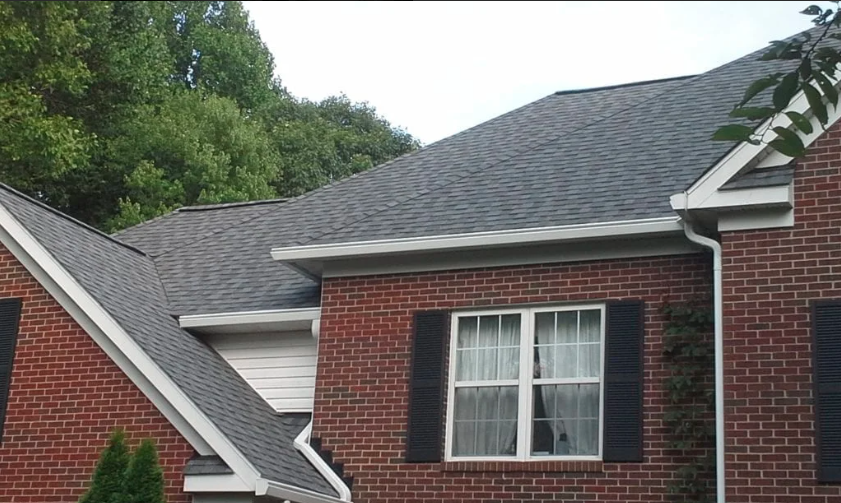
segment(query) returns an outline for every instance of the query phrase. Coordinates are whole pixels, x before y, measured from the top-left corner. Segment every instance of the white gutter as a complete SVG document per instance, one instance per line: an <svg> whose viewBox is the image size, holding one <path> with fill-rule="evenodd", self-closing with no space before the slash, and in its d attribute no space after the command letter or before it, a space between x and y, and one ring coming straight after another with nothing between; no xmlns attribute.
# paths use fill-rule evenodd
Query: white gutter
<svg viewBox="0 0 841 503"><path fill-rule="evenodd" d="M320 307L314 308L305 308L274 310L234 312L180 316L178 321L181 328L192 330L204 334L223 333L227 334L296 331L309 330L316 339L320 317Z"/></svg>
<svg viewBox="0 0 841 503"><path fill-rule="evenodd" d="M345 483L333 470L326 462L312 447L309 442L312 429L312 422L310 422L300 434L294 439L294 445L304 456L331 485L339 495L340 501L351 502L351 492Z"/></svg>
<svg viewBox="0 0 841 503"><path fill-rule="evenodd" d="M652 234L679 233L682 229L678 217L656 218L524 229L472 233L413 238L406 238L297 246L271 249L273 259L280 261L322 260L406 253L443 251L500 246L520 246L561 241L568 241Z"/></svg>
<svg viewBox="0 0 841 503"><path fill-rule="evenodd" d="M347 503L347 501L313 491L273 481L267 479L259 478L256 483L255 496L264 496L297 503Z"/></svg>
<svg viewBox="0 0 841 503"><path fill-rule="evenodd" d="M215 326L225 326L260 323L280 323L296 321L312 321L320 318L320 308L311 308L233 312L179 316L179 323L182 328L201 328Z"/></svg>
<svg viewBox="0 0 841 503"><path fill-rule="evenodd" d="M713 274L714 344L715 376L715 420L716 442L716 503L725 503L725 450L724 405L723 339L723 321L722 280L722 250L720 244L714 240L696 233L692 228L691 223L687 221L684 225L685 234L689 240L712 250L713 254Z"/></svg>

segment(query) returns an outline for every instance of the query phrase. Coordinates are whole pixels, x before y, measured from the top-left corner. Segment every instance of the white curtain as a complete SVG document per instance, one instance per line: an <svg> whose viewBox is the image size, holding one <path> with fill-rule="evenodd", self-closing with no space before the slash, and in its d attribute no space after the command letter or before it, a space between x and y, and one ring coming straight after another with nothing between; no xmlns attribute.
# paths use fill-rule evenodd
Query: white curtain
<svg viewBox="0 0 841 503"><path fill-rule="evenodd" d="M457 387L455 397L455 411L454 456L469 456L515 455L516 450L518 390L516 386L505 386ZM519 370L520 315L504 315L460 319L457 345L456 382L475 381L492 381L518 379Z"/></svg>
<svg viewBox="0 0 841 503"><path fill-rule="evenodd" d="M598 377L600 373L600 352L601 316L599 310L575 312L538 313L536 319L535 342L536 379L552 378ZM540 392L535 394L535 400L542 400L542 404L535 404L532 410L544 412L544 417L535 417L534 429L545 427L551 428L553 440L550 445L532 445L533 452L552 455L589 455L598 453L599 384L570 385L539 385Z"/></svg>

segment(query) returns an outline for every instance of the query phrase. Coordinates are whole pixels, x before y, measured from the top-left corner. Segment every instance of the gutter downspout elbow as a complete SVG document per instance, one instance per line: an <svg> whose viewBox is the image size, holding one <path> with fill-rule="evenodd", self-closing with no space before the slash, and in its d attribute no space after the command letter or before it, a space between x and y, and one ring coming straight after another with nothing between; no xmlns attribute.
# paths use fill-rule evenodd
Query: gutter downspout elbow
<svg viewBox="0 0 841 503"><path fill-rule="evenodd" d="M716 503L726 503L725 464L725 433L724 410L723 327L722 272L722 247L716 240L697 234L689 221L684 220L684 231L687 238L691 241L712 250L713 254L713 292L714 326L715 392L716 469Z"/></svg>

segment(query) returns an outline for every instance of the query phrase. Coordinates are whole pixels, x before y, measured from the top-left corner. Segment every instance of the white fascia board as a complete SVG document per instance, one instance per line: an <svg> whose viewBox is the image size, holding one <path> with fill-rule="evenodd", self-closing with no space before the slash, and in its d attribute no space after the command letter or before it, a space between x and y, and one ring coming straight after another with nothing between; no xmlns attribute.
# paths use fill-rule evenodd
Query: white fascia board
<svg viewBox="0 0 841 503"><path fill-rule="evenodd" d="M75 319L84 327L94 325L96 329L88 332L93 337L100 332L107 337L108 343L101 348L119 352L123 357L114 359L116 364L129 361L156 392L146 395L152 400L163 398L169 405L161 403L161 412L176 410L183 420L172 421L173 427L188 425L195 433L185 430L184 437L197 443L193 446L202 454L217 454L236 473L252 487L259 477L259 472L230 441L185 394L116 321L55 259L4 206L0 203L0 227L5 232L3 243L14 253L15 248L22 255L16 256L20 261L23 256L37 267L29 270L42 285L51 287L59 295L49 292L58 300L71 301L77 309L71 310L64 306L72 316L80 311L85 315ZM137 381L136 385L142 390L141 386L144 381Z"/></svg>
<svg viewBox="0 0 841 503"><path fill-rule="evenodd" d="M244 333L290 331L304 330L311 329L313 322L320 319L320 307L310 308L233 312L179 316L179 324L181 328L194 330L204 333Z"/></svg>
<svg viewBox="0 0 841 503"><path fill-rule="evenodd" d="M348 503L348 501L325 495L309 490L261 478L257 480L255 495L259 497L264 496L290 501L297 503Z"/></svg>
<svg viewBox="0 0 841 503"><path fill-rule="evenodd" d="M735 147L682 194L674 194L671 199L672 208L678 211L700 208L707 200L715 195L719 188L751 164L756 165L755 169L784 165L793 159L780 153L764 144L754 145L742 141ZM798 130L798 134L807 148L826 131L811 111L805 95L802 91L796 95L787 108L773 119L775 127L779 126L789 128L793 123L784 112L797 112L809 118L814 131L807 136ZM841 116L841 103L838 108L828 105L828 118L827 129L837 122ZM761 124L756 130L760 131L768 127L770 119ZM769 130L765 135L773 135L768 140L775 138L777 134Z"/></svg>
<svg viewBox="0 0 841 503"><path fill-rule="evenodd" d="M372 256L473 249L478 248L498 247L619 237L665 234L683 232L679 217L658 218L550 227L473 233L427 237L298 246L272 249L271 255L276 260L285 262L306 261L320 261Z"/></svg>
<svg viewBox="0 0 841 503"><path fill-rule="evenodd" d="M312 447L309 442L312 429L312 422L310 422L294 441L295 448L304 455L304 456L330 484L337 492L341 501L347 502L351 502L351 494L350 490L344 482Z"/></svg>
<svg viewBox="0 0 841 503"><path fill-rule="evenodd" d="M794 226L794 213L793 209L789 209L770 208L750 211L746 211L742 210L736 211L723 212L719 214L717 227L720 232L777 228L789 228Z"/></svg>
<svg viewBox="0 0 841 503"><path fill-rule="evenodd" d="M788 185L724 190L718 190L700 204L690 208L692 209L725 209L759 207L793 207L793 184L789 183Z"/></svg>
<svg viewBox="0 0 841 503"><path fill-rule="evenodd" d="M203 475L185 475L183 490L188 493L243 493L254 494L254 487L249 486L239 477L235 474L207 474Z"/></svg>

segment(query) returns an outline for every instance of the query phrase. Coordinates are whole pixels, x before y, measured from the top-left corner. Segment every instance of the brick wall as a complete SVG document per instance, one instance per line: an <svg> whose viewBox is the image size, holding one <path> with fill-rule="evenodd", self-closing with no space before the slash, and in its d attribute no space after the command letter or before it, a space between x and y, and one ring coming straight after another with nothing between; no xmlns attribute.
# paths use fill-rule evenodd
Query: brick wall
<svg viewBox="0 0 841 503"><path fill-rule="evenodd" d="M315 406L315 435L320 436L337 461L345 463L345 472L355 477L353 493L355 503L390 503L422 501L470 502L583 501L666 501L666 482L674 476L674 460L666 450L662 414L665 401L663 378L668 373L661 357L663 318L658 310L665 298L676 302L709 296L709 257L691 256L606 261L565 265L530 266L453 272L332 279L323 283L321 328ZM645 355L645 464L578 463L574 465L543 462L524 465L512 463L404 464L412 314L415 310L515 304L615 299L641 298L647 301Z"/></svg>
<svg viewBox="0 0 841 503"><path fill-rule="evenodd" d="M133 447L143 438L154 438L164 470L168 503L189 503L191 497L182 493L184 465L194 452L190 446L151 403L78 325L7 250L0 245L0 297L19 297L23 299L21 323L14 362L10 397L0 451L0 502L45 502L75 503L87 487L100 450L105 446L111 430L117 426L124 427Z"/></svg>
<svg viewBox="0 0 841 503"><path fill-rule="evenodd" d="M841 500L841 486L820 486L816 485L812 372L812 338L810 322L810 301L817 299L841 299L841 131L841 126L834 126L809 151L809 155L798 163L795 175L795 227L791 229L726 233L722 236L723 254L727 444L727 462L730 502L777 502L824 503Z"/></svg>

